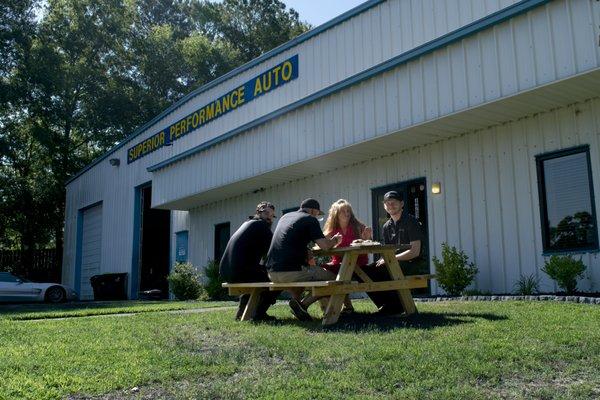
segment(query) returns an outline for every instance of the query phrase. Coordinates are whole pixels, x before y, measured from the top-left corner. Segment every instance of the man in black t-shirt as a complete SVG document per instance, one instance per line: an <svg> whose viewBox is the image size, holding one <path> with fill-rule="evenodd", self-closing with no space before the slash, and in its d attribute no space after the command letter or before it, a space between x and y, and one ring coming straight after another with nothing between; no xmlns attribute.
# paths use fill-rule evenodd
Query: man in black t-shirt
<svg viewBox="0 0 600 400"><path fill-rule="evenodd" d="M231 283L260 282L270 282L265 266L260 263L267 253L272 238L271 225L274 217L275 207L270 202L261 202L257 206L255 215L241 225L229 240L219 265L219 272L223 281ZM268 320L275 319L266 314L267 309L274 303L280 292L265 291L261 296L254 320ZM237 320L242 317L244 310L249 299L249 295L242 295L240 299L240 303L236 317Z"/></svg>
<svg viewBox="0 0 600 400"><path fill-rule="evenodd" d="M418 221L404 209L404 203L403 198L397 191L389 191L384 196L384 207L390 218L383 226L383 240L384 244L410 244L411 248L408 250L396 252L396 257L404 273L412 263L416 263L421 259L422 251L422 245L424 238L422 227ZM384 292L369 292L367 293L379 309L379 314L387 315L403 313L403 307L399 299L397 291L386 291ZM385 281L391 279L389 273L385 267L385 262L382 257L375 263L362 268L373 281Z"/></svg>
<svg viewBox="0 0 600 400"><path fill-rule="evenodd" d="M321 249L330 249L341 242L341 235L337 234L330 239L325 238L317 219L318 215L323 215L318 202L314 199L307 199L302 202L299 210L285 214L280 220L275 230L271 244L268 252L266 265L269 271L269 277L274 282L282 283L306 281L312 281L331 280L335 279L335 274L319 266L307 266L308 244L314 241ZM301 295L304 288L299 288L291 292L293 297L290 301L290 306L296 317L301 320L311 320L310 316L306 310L317 298L309 295L302 300Z"/></svg>

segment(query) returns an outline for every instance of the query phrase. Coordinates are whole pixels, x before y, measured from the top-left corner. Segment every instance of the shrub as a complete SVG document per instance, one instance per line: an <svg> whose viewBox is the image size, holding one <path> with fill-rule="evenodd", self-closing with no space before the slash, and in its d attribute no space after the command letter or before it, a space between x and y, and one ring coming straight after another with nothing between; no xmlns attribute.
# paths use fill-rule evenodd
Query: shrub
<svg viewBox="0 0 600 400"><path fill-rule="evenodd" d="M227 290L220 285L224 282L220 277L219 272L219 263L214 260L209 260L208 264L205 266L203 274L204 278L203 281L204 294L208 300L222 300L229 299Z"/></svg>
<svg viewBox="0 0 600 400"><path fill-rule="evenodd" d="M546 261L542 271L548 275L552 279L556 281L559 287L563 289L568 294L575 292L577 284L577 279L582 277L586 267L581 259L576 260L571 256L555 256L550 256L550 259Z"/></svg>
<svg viewBox="0 0 600 400"><path fill-rule="evenodd" d="M442 243L442 258L441 262L435 255L432 259L436 269L436 279L442 288L451 295L460 295L463 290L471 284L478 271L474 264L468 262L468 256L462 251L458 250L454 247L450 247L447 243Z"/></svg>
<svg viewBox="0 0 600 400"><path fill-rule="evenodd" d="M168 275L167 279L169 283L170 290L178 300L194 300L199 298L202 288L200 281L200 276L197 271L191 263L176 263L172 272Z"/></svg>
<svg viewBox="0 0 600 400"><path fill-rule="evenodd" d="M519 295L533 295L539 291L539 278L536 277L534 273L530 275L520 275L519 280L515 283L516 288L515 292Z"/></svg>

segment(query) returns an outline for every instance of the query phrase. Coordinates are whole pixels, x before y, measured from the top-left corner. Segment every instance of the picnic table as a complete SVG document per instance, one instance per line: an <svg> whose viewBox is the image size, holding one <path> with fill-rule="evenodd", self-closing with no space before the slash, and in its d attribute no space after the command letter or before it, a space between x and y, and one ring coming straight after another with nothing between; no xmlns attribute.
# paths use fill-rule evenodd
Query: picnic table
<svg viewBox="0 0 600 400"><path fill-rule="evenodd" d="M407 315L416 313L416 307L410 289L427 287L429 279L433 278L433 275L422 275L404 276L395 255L396 250L410 250L410 245L358 245L348 247L313 250L313 254L323 256L338 254L343 256L341 265L336 279L331 281L320 281L281 283L266 282L254 283L240 283L234 284L224 283L222 287L228 287L230 295L250 294L250 298L241 320L249 320L254 316L261 292L265 290L286 290L300 287L304 287L312 291L312 296L330 296L322 322L323 326L334 324L338 321L342 308L345 295L356 292L365 292L397 290L401 302ZM386 281L374 282L356 264L359 254L378 253L385 261L385 265L392 280ZM352 281L353 274L357 275L363 282Z"/></svg>

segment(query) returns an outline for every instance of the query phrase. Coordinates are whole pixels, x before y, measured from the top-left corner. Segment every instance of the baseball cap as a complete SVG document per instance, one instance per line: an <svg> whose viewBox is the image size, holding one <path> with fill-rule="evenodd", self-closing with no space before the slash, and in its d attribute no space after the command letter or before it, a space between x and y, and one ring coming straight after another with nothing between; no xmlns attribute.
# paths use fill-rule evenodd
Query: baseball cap
<svg viewBox="0 0 600 400"><path fill-rule="evenodd" d="M389 191L384 195L383 200L384 201L392 199L395 199L399 201L403 201L403 197L396 191Z"/></svg>
<svg viewBox="0 0 600 400"><path fill-rule="evenodd" d="M320 205L318 201L312 198L308 198L308 199L303 200L300 206L301 210L303 208L307 208L314 209L319 211L319 215L324 215L324 212L320 210Z"/></svg>

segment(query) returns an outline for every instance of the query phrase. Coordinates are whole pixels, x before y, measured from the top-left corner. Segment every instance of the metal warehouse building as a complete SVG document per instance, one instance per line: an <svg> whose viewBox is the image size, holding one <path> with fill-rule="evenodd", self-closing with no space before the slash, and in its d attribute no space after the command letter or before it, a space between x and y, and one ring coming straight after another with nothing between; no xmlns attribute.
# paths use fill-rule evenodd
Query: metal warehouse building
<svg viewBox="0 0 600 400"><path fill-rule="evenodd" d="M584 290L598 290L600 279L597 222L600 176L600 2L593 0L372 0L306 33L187 95L73 177L67 185L63 282L74 286L84 299L92 296L89 277L99 273L128 272L131 299L141 290L166 287L165 276L176 260L188 260L200 268L220 254L228 239L261 200L270 200L280 211L296 208L305 197L316 197L324 208L341 197L350 200L358 217L379 230L386 216L381 204L382 193L392 188L404 192L406 207L423 223L428 239L425 247L429 258L440 253L444 241L465 251L479 268L475 289L497 293L511 292L520 275L538 274L542 290L554 290L553 282L540 271L548 255L567 252L581 257L589 269L578 287ZM431 293L441 292L433 281Z"/></svg>

